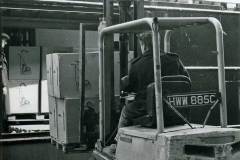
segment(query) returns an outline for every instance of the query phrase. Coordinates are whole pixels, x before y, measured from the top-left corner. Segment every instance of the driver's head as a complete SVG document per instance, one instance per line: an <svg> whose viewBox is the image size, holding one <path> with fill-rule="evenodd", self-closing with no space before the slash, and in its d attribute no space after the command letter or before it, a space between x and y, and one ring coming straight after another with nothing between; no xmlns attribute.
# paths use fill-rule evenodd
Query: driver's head
<svg viewBox="0 0 240 160"><path fill-rule="evenodd" d="M4 48L7 44L7 42L10 38L6 33L2 33L1 36L1 47Z"/></svg>
<svg viewBox="0 0 240 160"><path fill-rule="evenodd" d="M138 36L137 36L139 40L140 45L142 53L142 54L149 53L149 51L152 52L152 47L153 49L152 44L152 33L150 32L145 32L138 34Z"/></svg>

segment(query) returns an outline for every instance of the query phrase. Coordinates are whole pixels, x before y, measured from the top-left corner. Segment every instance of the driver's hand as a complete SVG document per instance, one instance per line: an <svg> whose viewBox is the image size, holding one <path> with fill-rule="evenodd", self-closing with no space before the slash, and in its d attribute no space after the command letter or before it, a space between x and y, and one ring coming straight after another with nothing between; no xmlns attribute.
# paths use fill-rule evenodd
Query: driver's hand
<svg viewBox="0 0 240 160"><path fill-rule="evenodd" d="M129 83L129 78L127 74L126 76L122 77L121 80L121 90L124 90L128 87Z"/></svg>

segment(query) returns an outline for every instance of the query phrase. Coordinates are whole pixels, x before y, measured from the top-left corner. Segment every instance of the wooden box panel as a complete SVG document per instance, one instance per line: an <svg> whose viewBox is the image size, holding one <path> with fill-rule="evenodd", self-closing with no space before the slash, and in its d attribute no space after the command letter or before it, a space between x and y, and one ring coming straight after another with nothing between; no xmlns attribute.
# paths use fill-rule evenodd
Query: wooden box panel
<svg viewBox="0 0 240 160"><path fill-rule="evenodd" d="M10 46L9 49L9 79L12 80L38 80L40 76L40 47L30 47L14 46Z"/></svg>
<svg viewBox="0 0 240 160"><path fill-rule="evenodd" d="M48 97L49 103L49 120L50 132L50 136L55 140L56 140L58 136L57 123L57 117L58 119L57 112L57 102L55 97L48 96L50 97Z"/></svg>
<svg viewBox="0 0 240 160"><path fill-rule="evenodd" d="M79 79L78 60L79 54L77 53L54 53L52 59L53 57L53 78L54 84L53 82L54 87L53 88L54 92L54 96L58 98L74 97L77 98L80 96L79 93Z"/></svg>
<svg viewBox="0 0 240 160"><path fill-rule="evenodd" d="M65 99L57 99L58 103L57 102L58 120L58 143L65 144L71 144L80 143L80 99L75 99L67 98Z"/></svg>

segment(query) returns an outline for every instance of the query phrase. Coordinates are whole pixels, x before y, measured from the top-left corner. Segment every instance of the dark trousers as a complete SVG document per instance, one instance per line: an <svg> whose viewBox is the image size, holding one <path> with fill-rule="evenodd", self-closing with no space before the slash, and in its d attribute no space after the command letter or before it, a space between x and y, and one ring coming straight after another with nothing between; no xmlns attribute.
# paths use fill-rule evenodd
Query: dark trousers
<svg viewBox="0 0 240 160"><path fill-rule="evenodd" d="M145 115L147 114L146 107L146 100L137 100L130 103L129 103L125 106L123 108L121 112L121 113L118 125L118 129L124 127L130 126L133 125L133 120L140 117ZM119 137L119 136L118 132L115 138L116 142L117 141Z"/></svg>

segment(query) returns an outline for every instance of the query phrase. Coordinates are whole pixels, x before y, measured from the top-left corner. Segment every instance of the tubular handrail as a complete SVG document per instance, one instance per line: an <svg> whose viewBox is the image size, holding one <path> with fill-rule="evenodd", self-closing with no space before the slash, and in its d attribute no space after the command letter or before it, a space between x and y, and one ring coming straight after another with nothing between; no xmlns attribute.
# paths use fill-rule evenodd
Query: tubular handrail
<svg viewBox="0 0 240 160"><path fill-rule="evenodd" d="M169 53L170 51L170 39L172 31L171 30L167 30L165 31L164 40L164 51L165 53Z"/></svg>
<svg viewBox="0 0 240 160"><path fill-rule="evenodd" d="M224 68L225 66L224 57L224 53L223 36L223 31L221 23L215 18L210 17L208 20L215 28L216 32L216 44L218 55L217 53L218 71L219 91L221 95L220 112L221 123L221 127L227 127L227 110L226 93L225 76L225 72Z"/></svg>
<svg viewBox="0 0 240 160"><path fill-rule="evenodd" d="M221 127L227 127L227 114L226 97L225 74L224 65L225 67L224 60L223 37L223 32L221 24L216 18L210 17L163 17L159 18L155 17L156 18L144 18L128 22L107 27L104 24L100 25L99 36L99 98L99 106L100 104L99 115L100 141L104 141L104 133L103 129L104 127L104 123L103 116L104 118L103 93L103 70L104 64L103 57L105 56L103 48L104 44L104 36L108 34L116 33L129 32L139 32L148 30L152 31L154 66L155 89L156 103L156 109L157 125L157 129L158 133L162 133L164 129L162 98L161 71L160 56L160 35L159 30L169 30L174 29L180 27L198 24L202 24L211 23L214 27L216 31L216 43L218 55L217 56L218 63L219 91L221 95L222 101L220 106L221 110ZM167 38L170 40L170 33ZM168 50L171 48L167 46L166 49Z"/></svg>

